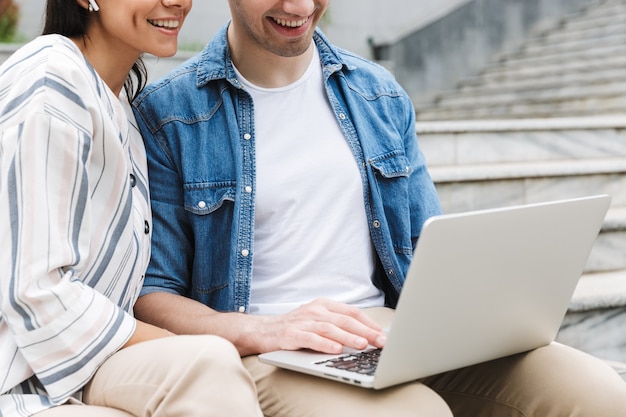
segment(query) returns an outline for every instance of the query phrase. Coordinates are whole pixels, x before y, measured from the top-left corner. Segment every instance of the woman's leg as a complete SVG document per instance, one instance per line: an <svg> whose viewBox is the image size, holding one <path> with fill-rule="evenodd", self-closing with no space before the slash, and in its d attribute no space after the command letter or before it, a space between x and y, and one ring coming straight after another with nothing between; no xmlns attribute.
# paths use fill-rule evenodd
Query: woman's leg
<svg viewBox="0 0 626 417"><path fill-rule="evenodd" d="M214 416L219 417L262 416L258 403L255 385L242 363L237 351L231 343L218 336L177 336L141 343L119 351L104 363L84 390L83 401L87 404L119 409L137 417L177 417Z"/></svg>

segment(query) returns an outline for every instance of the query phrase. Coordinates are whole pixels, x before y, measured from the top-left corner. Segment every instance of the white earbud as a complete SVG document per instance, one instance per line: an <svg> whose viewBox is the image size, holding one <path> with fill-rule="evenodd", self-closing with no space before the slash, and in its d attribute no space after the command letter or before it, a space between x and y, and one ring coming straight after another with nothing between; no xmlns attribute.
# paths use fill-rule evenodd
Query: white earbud
<svg viewBox="0 0 626 417"><path fill-rule="evenodd" d="M89 2L89 11L92 12L97 12L99 11L99 7L95 0L88 0Z"/></svg>

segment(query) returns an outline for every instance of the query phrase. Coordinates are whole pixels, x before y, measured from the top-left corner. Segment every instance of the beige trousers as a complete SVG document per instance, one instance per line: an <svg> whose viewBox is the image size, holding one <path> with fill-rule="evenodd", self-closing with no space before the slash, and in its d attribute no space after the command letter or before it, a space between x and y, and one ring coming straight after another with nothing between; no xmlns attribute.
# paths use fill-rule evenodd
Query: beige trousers
<svg viewBox="0 0 626 417"><path fill-rule="evenodd" d="M83 402L87 405L63 405L38 413L36 417L140 417L193 417L197 416L234 417L262 417L258 403L256 389L250 376L243 366L237 351L233 345L223 339L212 336L176 336L137 344L116 353L104 363L83 391Z"/></svg>
<svg viewBox="0 0 626 417"><path fill-rule="evenodd" d="M448 417L452 415L458 417L626 417L626 384L613 369L602 361L574 349L556 343L533 351L445 373L414 382L379 391L374 391L280 369L259 363L256 356L244 357L244 364L256 381L261 406L266 416L277 417L390 417ZM369 314L384 326L390 322L393 312L388 309L370 309Z"/></svg>

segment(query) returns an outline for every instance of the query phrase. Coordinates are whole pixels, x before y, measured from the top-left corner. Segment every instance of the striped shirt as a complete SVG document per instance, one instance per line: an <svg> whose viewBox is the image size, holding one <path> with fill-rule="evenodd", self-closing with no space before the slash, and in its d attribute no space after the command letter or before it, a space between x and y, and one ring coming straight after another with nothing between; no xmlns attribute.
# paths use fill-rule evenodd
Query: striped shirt
<svg viewBox="0 0 626 417"><path fill-rule="evenodd" d="M53 405L80 398L80 391L101 364L130 338L135 328L132 308L139 294L150 253L149 243L151 222L144 147L125 93L116 97L85 59L73 41L58 35L38 37L14 53L0 68L0 417L28 416Z"/></svg>

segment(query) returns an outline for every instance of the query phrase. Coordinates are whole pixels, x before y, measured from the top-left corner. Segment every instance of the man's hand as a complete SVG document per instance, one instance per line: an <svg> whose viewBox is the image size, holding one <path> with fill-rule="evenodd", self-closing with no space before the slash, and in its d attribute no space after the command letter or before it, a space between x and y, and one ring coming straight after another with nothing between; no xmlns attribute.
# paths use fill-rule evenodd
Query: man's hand
<svg viewBox="0 0 626 417"><path fill-rule="evenodd" d="M378 347L383 347L386 337L382 328L368 317L358 308L326 299L317 299L286 314L277 316L259 316L254 337L255 344L259 349L260 353L279 349L294 350L304 348L326 353L334 354L342 352L344 346L355 349L363 349L370 345Z"/></svg>

